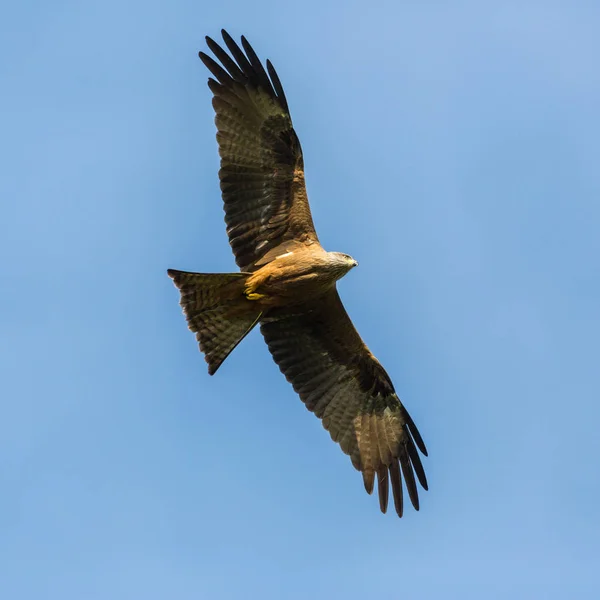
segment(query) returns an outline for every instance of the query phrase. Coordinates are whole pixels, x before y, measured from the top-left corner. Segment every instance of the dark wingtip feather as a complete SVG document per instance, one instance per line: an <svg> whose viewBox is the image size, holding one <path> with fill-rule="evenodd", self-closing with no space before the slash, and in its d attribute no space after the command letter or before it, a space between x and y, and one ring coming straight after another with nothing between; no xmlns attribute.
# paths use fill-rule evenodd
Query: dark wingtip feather
<svg viewBox="0 0 600 600"><path fill-rule="evenodd" d="M226 46L231 56L216 42L209 36L205 36L206 44L221 64L217 63L214 59L202 51L198 52L199 58L220 83L229 85L233 80L243 85L249 84L260 87L278 101L283 110L289 115L289 106L280 80L270 60L266 60L266 70L253 48L245 36L241 36L241 48L226 30L222 28L221 33Z"/></svg>
<svg viewBox="0 0 600 600"><path fill-rule="evenodd" d="M258 56L251 45L244 36L241 36L242 47L246 53L255 72L259 82L266 92L273 97L276 97L276 93L268 76Z"/></svg>
<svg viewBox="0 0 600 600"><path fill-rule="evenodd" d="M385 514L387 510L389 495L388 472L387 466L383 465L377 470L378 491L380 508L381 512Z"/></svg>
<svg viewBox="0 0 600 600"><path fill-rule="evenodd" d="M422 453L426 456L428 456L427 450L423 440L414 422L408 412L404 406L402 406L402 414L406 423L408 426L409 430L412 435L417 446Z"/></svg>
<svg viewBox="0 0 600 600"><path fill-rule="evenodd" d="M234 82L230 74L224 69L211 57L200 51L199 56L203 63L221 84L230 84Z"/></svg>
<svg viewBox="0 0 600 600"><path fill-rule="evenodd" d="M407 435L407 448L408 454L414 470L421 485L425 490L428 490L428 484L424 469L418 453L413 441L410 435Z"/></svg>
<svg viewBox="0 0 600 600"><path fill-rule="evenodd" d="M208 61L212 60L207 54L202 51L198 51L198 56L203 63L204 65L208 67L207 62Z"/></svg>
<svg viewBox="0 0 600 600"><path fill-rule="evenodd" d="M238 64L245 76L252 80L256 79L250 62L238 45L228 33L222 28L221 32L224 42Z"/></svg>
<svg viewBox="0 0 600 600"><path fill-rule="evenodd" d="M232 37L225 29L221 29L221 34L223 39L229 48L229 44L232 44L237 46L236 42L234 41Z"/></svg>
<svg viewBox="0 0 600 600"><path fill-rule="evenodd" d="M363 471L363 481L366 492L370 495L373 491L374 487L374 481L375 473L372 471Z"/></svg>
<svg viewBox="0 0 600 600"><path fill-rule="evenodd" d="M273 65L268 58L266 62L267 66L267 70L282 108L289 114L289 108L287 100L281 82L275 69Z"/></svg>
<svg viewBox="0 0 600 600"><path fill-rule="evenodd" d="M209 48L226 69L233 79L239 82L244 82L246 78L242 71L232 58L226 53L218 43L208 36L206 36L206 42Z"/></svg>
<svg viewBox="0 0 600 600"><path fill-rule="evenodd" d="M406 486L411 502L415 510L419 511L419 503L418 492L414 475L408 456L405 452L400 455L400 463Z"/></svg>
<svg viewBox="0 0 600 600"><path fill-rule="evenodd" d="M397 514L400 519L403 515L403 501L402 478L398 461L397 460L393 460L390 466L390 472L391 484L395 508Z"/></svg>
<svg viewBox="0 0 600 600"><path fill-rule="evenodd" d="M220 95L223 89L223 85L212 78L208 78L208 86L209 88L212 92L214 96Z"/></svg>

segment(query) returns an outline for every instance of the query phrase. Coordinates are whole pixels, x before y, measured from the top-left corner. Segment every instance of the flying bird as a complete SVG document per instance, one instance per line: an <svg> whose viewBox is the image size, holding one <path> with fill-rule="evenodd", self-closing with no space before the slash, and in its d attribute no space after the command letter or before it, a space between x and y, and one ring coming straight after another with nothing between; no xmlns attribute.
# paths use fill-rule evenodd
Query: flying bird
<svg viewBox="0 0 600 600"><path fill-rule="evenodd" d="M360 337L346 311L336 288L336 282L358 264L350 255L323 250L315 230L306 192L302 149L291 119L288 104L279 77L268 59L265 68L244 36L240 47L225 30L221 32L228 52L208 36L205 40L215 59L200 51L199 56L212 75L207 84L212 92L220 160L219 175L228 236L240 273L205 274L169 269L168 274L180 291L182 307L190 330L194 332L207 362L209 374L214 374L229 354L257 324L276 363L308 409L316 415L362 475L366 491L371 495L377 478L380 509L385 514L388 504L390 481L395 509L400 518L403 513L403 479L414 509L420 509L416 479L425 490L429 488L419 454L428 455L422 437L396 393L390 377Z"/></svg>

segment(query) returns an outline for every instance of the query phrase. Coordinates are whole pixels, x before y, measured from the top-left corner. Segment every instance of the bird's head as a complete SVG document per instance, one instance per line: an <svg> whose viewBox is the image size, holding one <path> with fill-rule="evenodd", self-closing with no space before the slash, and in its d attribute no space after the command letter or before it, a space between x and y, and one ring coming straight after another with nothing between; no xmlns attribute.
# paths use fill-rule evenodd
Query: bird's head
<svg viewBox="0 0 600 600"><path fill-rule="evenodd" d="M358 266L358 262L353 258L349 255L344 253L338 252L329 252L330 259L332 264L335 268L340 274L340 277L344 275L354 267Z"/></svg>

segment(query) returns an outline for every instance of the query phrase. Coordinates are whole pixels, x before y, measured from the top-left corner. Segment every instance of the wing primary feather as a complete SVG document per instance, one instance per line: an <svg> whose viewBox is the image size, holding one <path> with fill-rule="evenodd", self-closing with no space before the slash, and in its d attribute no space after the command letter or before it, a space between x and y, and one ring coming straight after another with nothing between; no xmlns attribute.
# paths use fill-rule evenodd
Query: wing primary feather
<svg viewBox="0 0 600 600"><path fill-rule="evenodd" d="M276 97L276 93L266 72L260 60L251 45L243 35L241 38L242 45L249 59L251 64L259 79L262 86L272 97Z"/></svg>
<svg viewBox="0 0 600 600"><path fill-rule="evenodd" d="M399 459L407 489L411 502L415 510L419 511L419 502L417 489L413 471L407 454L405 452L401 452Z"/></svg>
<svg viewBox="0 0 600 600"><path fill-rule="evenodd" d="M222 29L221 32L226 45L246 77L253 83L258 83L256 76L249 61L232 37L228 34L226 30Z"/></svg>
<svg viewBox="0 0 600 600"><path fill-rule="evenodd" d="M290 113L288 103L281 82L275 69L271 61L267 59L266 63L268 72L278 98L280 103L282 107L289 115Z"/></svg>
<svg viewBox="0 0 600 600"><path fill-rule="evenodd" d="M221 95L222 92L224 88L224 86L213 78L209 78L208 81L208 85L214 96Z"/></svg>
<svg viewBox="0 0 600 600"><path fill-rule="evenodd" d="M213 59L207 55L203 52L199 52L199 57L204 64L220 83L225 84L232 84L233 80L231 76Z"/></svg>
<svg viewBox="0 0 600 600"><path fill-rule="evenodd" d="M381 512L385 514L387 510L389 493L388 470L385 465L381 465L377 471L378 491L380 508Z"/></svg>
<svg viewBox="0 0 600 600"><path fill-rule="evenodd" d="M389 469L390 473L391 484L395 508L397 514L400 519L403 515L403 501L402 478L399 465L398 460L394 459L391 464Z"/></svg>
<svg viewBox="0 0 600 600"><path fill-rule="evenodd" d="M407 435L407 448L410 460L413 466L414 470L421 485L425 490L428 490L428 484L427 480L422 463L414 443L410 435Z"/></svg>
<svg viewBox="0 0 600 600"><path fill-rule="evenodd" d="M208 36L206 36L206 42L209 48L229 73L233 79L243 84L247 79L247 78L239 67L235 62L221 47L218 43Z"/></svg>
<svg viewBox="0 0 600 600"><path fill-rule="evenodd" d="M411 433L420 451L426 456L428 456L428 452L421 436L414 422L407 411L403 405L402 407L402 414L407 425L408 425L410 433Z"/></svg>
<svg viewBox="0 0 600 600"><path fill-rule="evenodd" d="M369 469L363 471L363 481L365 489L368 494L372 494L374 486L374 482L375 472Z"/></svg>

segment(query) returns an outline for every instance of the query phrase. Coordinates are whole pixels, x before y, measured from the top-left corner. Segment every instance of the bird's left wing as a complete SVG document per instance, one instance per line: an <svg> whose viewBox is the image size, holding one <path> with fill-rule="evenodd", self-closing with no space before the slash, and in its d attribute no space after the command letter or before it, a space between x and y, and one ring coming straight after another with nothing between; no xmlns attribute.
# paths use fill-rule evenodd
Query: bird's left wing
<svg viewBox="0 0 600 600"><path fill-rule="evenodd" d="M387 509L390 480L396 512L401 516L403 511L402 474L413 506L418 510L419 504L415 475L423 488L427 490L427 481L417 448L426 456L427 451L417 428L396 394L389 376L361 339L345 310L337 292L335 288L324 297L302 306L292 312L288 309L271 311L261 322L261 330L275 361L309 410L322 420L323 425L345 453L349 455L355 468L362 472L366 492L371 493L377 476L380 507L384 513Z"/></svg>
<svg viewBox="0 0 600 600"><path fill-rule="evenodd" d="M206 38L207 44L219 63L201 51L198 55L216 79L209 79L209 86L214 95L213 100L221 165L219 173L228 237L238 265L242 271L253 271L268 252L289 243L318 244L305 187L303 158L299 139L293 127L286 98L278 76L270 61L266 62L266 70L245 38L242 37L242 50L224 29L222 35L229 54L211 38Z"/></svg>

